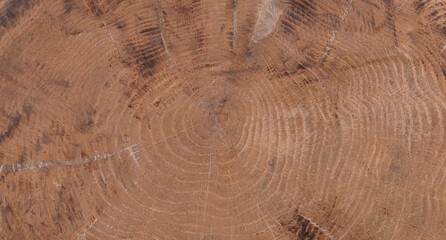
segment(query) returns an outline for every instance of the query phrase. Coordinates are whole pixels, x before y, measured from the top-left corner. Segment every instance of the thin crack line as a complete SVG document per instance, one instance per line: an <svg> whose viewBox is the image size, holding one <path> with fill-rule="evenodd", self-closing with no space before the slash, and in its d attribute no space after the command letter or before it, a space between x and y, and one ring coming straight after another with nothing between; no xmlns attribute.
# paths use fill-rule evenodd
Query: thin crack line
<svg viewBox="0 0 446 240"><path fill-rule="evenodd" d="M234 0L233 5L234 10L233 11L233 36L232 49L234 49L236 43L237 27L237 0Z"/></svg>
<svg viewBox="0 0 446 240"><path fill-rule="evenodd" d="M94 225L99 219L99 217L98 217L88 226L87 227L84 231L77 239L77 240L81 240L85 239L86 235L88 232Z"/></svg>
<svg viewBox="0 0 446 240"><path fill-rule="evenodd" d="M131 149L128 149L129 153L131 157L134 161L136 165L140 168L141 168L141 165L140 165L138 160L135 155L136 154L140 151L141 150L139 150L135 152L134 153L133 149L129 148Z"/></svg>
<svg viewBox="0 0 446 240"><path fill-rule="evenodd" d="M175 68L175 66L171 57L168 49L166 43L164 36L164 19L163 15L162 6L160 0L157 0L157 13L159 21L160 27L160 35L164 49L169 60L172 65L173 68Z"/></svg>
<svg viewBox="0 0 446 240"><path fill-rule="evenodd" d="M316 223L314 222L310 219L306 217L305 217L309 222L320 229L326 234L334 240L338 240L333 234L326 229L322 227Z"/></svg>
<svg viewBox="0 0 446 240"><path fill-rule="evenodd" d="M300 214L299 215L299 216L307 220L312 224L321 230L331 238L334 240L339 240L338 238L334 236L331 232L314 222L309 218ZM294 211L292 210L290 211L286 211L284 212L285 214Z"/></svg>
<svg viewBox="0 0 446 240"><path fill-rule="evenodd" d="M104 25L106 30L110 36L116 49L118 52L119 53L118 45L117 44L109 28L108 28L106 23L101 13L100 14L100 10L96 5L95 7L97 12L101 20Z"/></svg>
<svg viewBox="0 0 446 240"><path fill-rule="evenodd" d="M352 5L353 0L350 0L349 4L345 10L343 15L342 15L341 19L338 24L335 30L332 34L330 38L327 46L322 56L322 57L326 56L330 49L333 44L333 43L338 32L341 27L342 24L349 12Z"/></svg>
<svg viewBox="0 0 446 240"><path fill-rule="evenodd" d="M82 159L76 160L52 160L36 162L26 163L21 164L21 163L14 164L10 165L0 165L0 173L5 172L16 172L25 170L29 170L39 168L43 168L59 166L71 166L82 165L86 164L111 157L120 153L127 150L132 150L133 147L139 144L138 143L111 153L96 156L89 158Z"/></svg>
<svg viewBox="0 0 446 240"><path fill-rule="evenodd" d="M117 44L111 32L105 23L104 24L104 25L112 40L114 44L117 51L119 52Z"/></svg>

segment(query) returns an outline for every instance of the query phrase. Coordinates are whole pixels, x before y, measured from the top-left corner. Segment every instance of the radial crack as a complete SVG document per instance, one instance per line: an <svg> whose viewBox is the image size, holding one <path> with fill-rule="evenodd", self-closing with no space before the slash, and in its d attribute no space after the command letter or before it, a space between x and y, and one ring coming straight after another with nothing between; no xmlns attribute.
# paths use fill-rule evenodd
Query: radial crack
<svg viewBox="0 0 446 240"><path fill-rule="evenodd" d="M5 172L18 172L18 171L34 169L39 168L43 168L59 166L71 166L82 165L86 164L111 157L120 153L127 150L133 150L131 148L139 144L134 144L134 145L127 147L121 149L115 152L83 159L75 160L52 160L36 162L26 163L21 164L21 163L14 164L10 165L0 165L0 173Z"/></svg>
<svg viewBox="0 0 446 240"><path fill-rule="evenodd" d="M77 239L77 240L81 240L85 239L86 235L88 232L94 225L99 219L99 217L97 218L88 226L87 227L84 231Z"/></svg>
<svg viewBox="0 0 446 240"><path fill-rule="evenodd" d="M106 24L105 26L105 22L104 25L112 40L115 46L116 50L120 51L118 49L118 48L117 44L111 32L108 28Z"/></svg>
<svg viewBox="0 0 446 240"><path fill-rule="evenodd" d="M298 210L296 209L290 218L285 217L285 219L280 220L279 223L286 229L291 233L296 235L300 240L305 235L313 239L316 234L321 236L321 232L326 236L333 240L338 240L338 238L334 236L331 232L314 222L309 218L298 213Z"/></svg>
<svg viewBox="0 0 446 240"><path fill-rule="evenodd" d="M141 165L140 165L138 160L136 156L134 155L136 154L140 151L141 150L139 150L135 152L133 151L131 147L128 149L128 150L131 157L134 161L136 165L140 168L141 168Z"/></svg>
<svg viewBox="0 0 446 240"><path fill-rule="evenodd" d="M341 27L342 24L349 12L352 5L353 0L350 0L349 4L346 9L345 9L343 14L335 30L332 34L330 38L323 54L322 57L326 56L329 51L331 48L338 32Z"/></svg>
<svg viewBox="0 0 446 240"><path fill-rule="evenodd" d="M338 240L333 234L326 229L322 227L316 223L314 222L310 219L305 217L309 222L321 230L331 238L334 240Z"/></svg>
<svg viewBox="0 0 446 240"><path fill-rule="evenodd" d="M107 26L107 25L101 13L100 9L96 6L95 7L97 12L102 22L103 23L106 30L110 36L116 49L118 52L119 53L118 45L117 44L111 32Z"/></svg>
<svg viewBox="0 0 446 240"><path fill-rule="evenodd" d="M168 49L166 43L164 36L164 19L163 15L162 6L160 0L157 0L157 13L159 21L160 27L160 35L163 45L164 49L169 60L173 67L175 68L175 66L173 62Z"/></svg>
<svg viewBox="0 0 446 240"><path fill-rule="evenodd" d="M234 49L236 43L237 27L237 0L234 0L233 5L233 36L232 49Z"/></svg>

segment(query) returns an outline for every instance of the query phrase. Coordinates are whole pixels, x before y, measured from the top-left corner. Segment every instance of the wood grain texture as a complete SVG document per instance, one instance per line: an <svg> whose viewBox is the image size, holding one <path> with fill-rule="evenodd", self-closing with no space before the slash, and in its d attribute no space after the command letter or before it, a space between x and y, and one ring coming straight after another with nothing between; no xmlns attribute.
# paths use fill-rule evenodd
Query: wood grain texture
<svg viewBox="0 0 446 240"><path fill-rule="evenodd" d="M446 239L446 3L441 0L49 0L0 0L0 239L370 239Z"/></svg>

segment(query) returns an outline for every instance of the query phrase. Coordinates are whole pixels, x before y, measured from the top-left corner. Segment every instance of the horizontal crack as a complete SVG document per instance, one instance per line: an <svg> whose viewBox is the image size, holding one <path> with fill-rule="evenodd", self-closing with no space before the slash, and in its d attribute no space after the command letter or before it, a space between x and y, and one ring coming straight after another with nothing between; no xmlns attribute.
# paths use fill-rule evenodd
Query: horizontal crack
<svg viewBox="0 0 446 240"><path fill-rule="evenodd" d="M102 155L94 156L94 157L76 160L52 160L36 162L26 163L21 164L21 163L14 164L10 165L0 165L0 173L5 172L3 173L10 172L16 172L25 170L29 170L39 168L43 168L59 166L73 166L87 164L93 162L111 157L120 153L127 150L131 151L134 146L139 144L135 144L128 147L123 148L115 152L110 153Z"/></svg>

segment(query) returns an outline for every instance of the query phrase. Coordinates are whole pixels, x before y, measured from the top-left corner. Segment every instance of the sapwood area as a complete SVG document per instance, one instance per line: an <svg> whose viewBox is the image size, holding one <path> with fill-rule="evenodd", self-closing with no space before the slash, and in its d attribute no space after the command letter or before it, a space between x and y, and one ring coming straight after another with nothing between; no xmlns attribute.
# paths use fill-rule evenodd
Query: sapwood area
<svg viewBox="0 0 446 240"><path fill-rule="evenodd" d="M0 239L322 239L375 240L446 239L446 1L440 0L0 0Z"/></svg>

